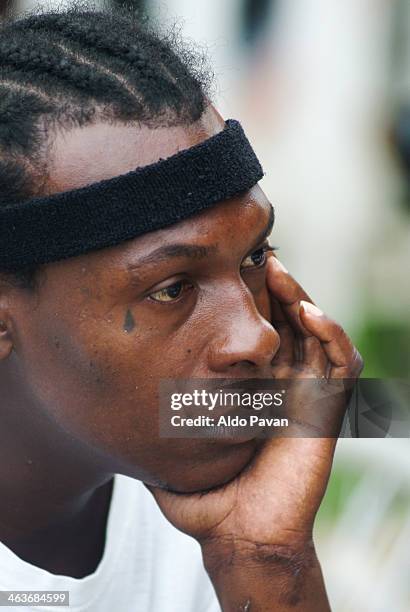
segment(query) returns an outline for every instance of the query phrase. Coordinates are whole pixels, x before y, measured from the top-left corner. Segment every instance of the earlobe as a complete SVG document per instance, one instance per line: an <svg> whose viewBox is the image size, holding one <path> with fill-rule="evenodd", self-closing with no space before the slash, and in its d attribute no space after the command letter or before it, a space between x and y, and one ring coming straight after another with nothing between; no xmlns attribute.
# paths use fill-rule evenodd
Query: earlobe
<svg viewBox="0 0 410 612"><path fill-rule="evenodd" d="M6 359L10 354L12 350L13 346L11 335L10 331L6 322L6 321L0 318L0 361Z"/></svg>

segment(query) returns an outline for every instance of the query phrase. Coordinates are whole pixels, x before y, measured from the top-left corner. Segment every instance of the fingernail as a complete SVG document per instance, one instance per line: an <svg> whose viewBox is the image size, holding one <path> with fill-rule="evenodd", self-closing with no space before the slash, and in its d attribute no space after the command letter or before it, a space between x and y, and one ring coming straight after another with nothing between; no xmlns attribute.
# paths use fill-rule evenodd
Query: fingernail
<svg viewBox="0 0 410 612"><path fill-rule="evenodd" d="M306 313L316 317L320 317L324 316L324 313L315 305L309 302L302 300L301 300L300 304Z"/></svg>

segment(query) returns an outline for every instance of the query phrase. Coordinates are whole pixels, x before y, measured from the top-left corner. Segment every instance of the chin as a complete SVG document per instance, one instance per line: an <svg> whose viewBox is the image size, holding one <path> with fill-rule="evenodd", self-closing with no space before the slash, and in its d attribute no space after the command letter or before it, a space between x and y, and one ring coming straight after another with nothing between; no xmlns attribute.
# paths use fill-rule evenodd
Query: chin
<svg viewBox="0 0 410 612"><path fill-rule="evenodd" d="M170 491L180 493L188 493L201 492L222 486L235 478L250 463L257 451L260 444L260 440L253 439L235 444L221 444L217 451L214 448L205 455L202 461L198 459L194 466L188 459L185 465L179 466L178 471L173 470L171 475L160 486Z"/></svg>

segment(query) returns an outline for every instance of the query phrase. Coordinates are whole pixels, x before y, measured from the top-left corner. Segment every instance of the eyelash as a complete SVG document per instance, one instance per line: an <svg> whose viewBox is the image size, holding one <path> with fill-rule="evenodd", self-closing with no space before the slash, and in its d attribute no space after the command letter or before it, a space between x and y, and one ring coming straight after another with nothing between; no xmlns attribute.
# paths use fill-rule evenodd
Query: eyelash
<svg viewBox="0 0 410 612"><path fill-rule="evenodd" d="M253 256L257 253L261 252L264 256L263 262L259 264L254 266L250 266L247 268L245 267L244 269L256 269L260 268L264 266L266 262L266 253L269 252L274 252L279 248L267 244L254 251L249 255L246 257L244 261L249 258Z"/></svg>
<svg viewBox="0 0 410 612"><path fill-rule="evenodd" d="M151 297L156 294L162 294L167 297L167 292L176 287L181 285L181 291L184 286L186 290L187 289L192 289L194 286L186 281L181 280L176 282L150 294L148 298L158 304L174 304L179 301L182 296L185 292L179 293L174 299L171 295L171 299L162 301ZM244 261L249 258L253 256L257 253L262 253L264 257L262 262L254 266L248 266L242 269L246 270L259 269L264 267L266 263L266 253L270 252L274 252L279 249L277 247L266 244L252 252L251 254L246 257Z"/></svg>

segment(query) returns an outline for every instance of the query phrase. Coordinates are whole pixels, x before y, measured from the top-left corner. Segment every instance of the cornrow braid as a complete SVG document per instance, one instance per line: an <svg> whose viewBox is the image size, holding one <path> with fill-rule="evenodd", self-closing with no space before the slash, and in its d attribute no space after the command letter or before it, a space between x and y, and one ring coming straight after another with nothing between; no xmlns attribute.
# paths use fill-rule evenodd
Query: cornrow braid
<svg viewBox="0 0 410 612"><path fill-rule="evenodd" d="M171 107L179 117L182 108L192 119L201 107L203 93L192 73L178 55L172 53L170 41L154 37L139 27L134 27L134 35L138 37L138 45L119 37L109 14L105 14L100 22L90 25L79 19L62 19L55 15L49 15L40 23L36 19L23 24L23 28L27 31L37 30L48 35L50 42L55 38L66 43L71 49L83 54L87 54L89 60L96 61L100 67L108 65L111 70L123 73L126 63L130 86L144 95L146 104L154 114L159 113L161 105L169 111ZM188 63L192 68L192 62L188 57Z"/></svg>
<svg viewBox="0 0 410 612"><path fill-rule="evenodd" d="M50 146L49 137L50 128L81 126L100 120L117 121L136 121L150 127L178 125L188 125L199 119L207 104L212 76L203 57L180 42L173 34L160 34L149 26L147 19L129 10L104 10L82 3L68 9L49 12L38 12L2 23L0 29L0 206L12 202L19 202L35 195L40 195L47 176L47 159ZM21 286L30 288L34 287L35 269L0 271L9 275Z"/></svg>
<svg viewBox="0 0 410 612"><path fill-rule="evenodd" d="M27 49L7 45L7 42L0 42L0 64L4 75L20 73L22 77L26 75L40 87L48 87L58 92L63 82L67 93L70 96L70 91L79 98L88 96L100 102L110 104L128 101L128 105L132 106L132 111L137 112L134 108L137 101L115 80L106 74L92 70L90 65L73 57L68 56L59 45L53 45L53 54L48 54L35 47L36 40L27 40Z"/></svg>

